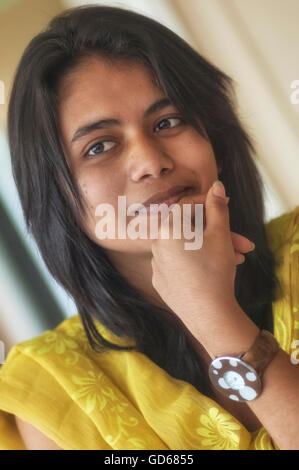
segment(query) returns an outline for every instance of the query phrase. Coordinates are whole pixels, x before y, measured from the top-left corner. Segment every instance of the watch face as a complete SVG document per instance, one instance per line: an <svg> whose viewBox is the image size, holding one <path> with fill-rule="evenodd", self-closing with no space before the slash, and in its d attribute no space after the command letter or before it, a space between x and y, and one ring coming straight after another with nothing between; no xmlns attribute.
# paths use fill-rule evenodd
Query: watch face
<svg viewBox="0 0 299 470"><path fill-rule="evenodd" d="M262 388L260 379L253 367L236 357L222 356L214 359L209 366L209 377L213 385L224 395L233 400L243 402L250 401L256 398L260 393Z"/></svg>

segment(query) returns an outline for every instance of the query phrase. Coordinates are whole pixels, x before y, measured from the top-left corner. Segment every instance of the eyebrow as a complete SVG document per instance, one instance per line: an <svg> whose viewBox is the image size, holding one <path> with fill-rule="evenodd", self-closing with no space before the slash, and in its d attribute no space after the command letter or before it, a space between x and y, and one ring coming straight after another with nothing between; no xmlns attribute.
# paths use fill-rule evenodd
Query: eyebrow
<svg viewBox="0 0 299 470"><path fill-rule="evenodd" d="M105 118L94 122L85 124L77 129L74 134L72 138L71 143L72 144L83 136L87 135L95 130L117 125L121 124L121 121L115 119L109 118ZM172 104L169 98L163 98L153 103L144 113L145 118L157 111L161 110L167 106Z"/></svg>

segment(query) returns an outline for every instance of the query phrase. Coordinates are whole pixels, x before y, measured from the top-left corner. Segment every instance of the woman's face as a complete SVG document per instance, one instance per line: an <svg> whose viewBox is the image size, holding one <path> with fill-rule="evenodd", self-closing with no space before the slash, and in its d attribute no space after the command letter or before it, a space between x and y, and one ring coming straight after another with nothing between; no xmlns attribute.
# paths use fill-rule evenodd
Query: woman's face
<svg viewBox="0 0 299 470"><path fill-rule="evenodd" d="M142 203L155 194L177 185L192 187L191 192L201 194L204 202L207 191L218 176L216 161L211 144L206 140L189 124L185 124L176 107L165 102L147 112L154 104L166 98L165 94L156 85L149 71L140 64L120 62L109 63L96 57L85 59L71 74L62 78L59 87L59 114L62 142L68 164L87 202L89 210L86 219L84 230L94 242L109 250L125 253L150 253L152 239L133 239L127 236L123 239L118 239L118 196L126 196L126 210L133 203ZM96 226L104 216L107 222L107 213L95 213L97 206L106 202L113 207L115 212L115 220L108 219L115 224L115 238L99 239L97 235ZM133 221L133 216L125 215L125 226ZM102 120L110 121L96 125L92 125Z"/></svg>

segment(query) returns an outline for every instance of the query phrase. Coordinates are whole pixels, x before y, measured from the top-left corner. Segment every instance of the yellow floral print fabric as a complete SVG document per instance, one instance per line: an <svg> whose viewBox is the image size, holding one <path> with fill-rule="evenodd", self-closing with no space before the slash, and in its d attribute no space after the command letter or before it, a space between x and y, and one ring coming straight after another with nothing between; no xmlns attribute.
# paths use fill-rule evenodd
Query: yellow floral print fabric
<svg viewBox="0 0 299 470"><path fill-rule="evenodd" d="M55 329L46 331L39 336L15 345L9 352L0 370L0 449L21 450L26 448L16 426L13 415L17 415L37 428L65 450L137 450L141 449L152 450L279 450L264 427L250 433L239 421L216 402L197 391L191 384L174 378L144 355L134 351L107 351L103 353L95 353L89 345L79 314L62 321ZM276 257L276 271L280 284L277 300L273 303L274 334L283 349L291 355L296 348L296 342L299 338L299 205L295 210L277 217L266 224L266 231L271 249ZM119 344L133 345L129 339L116 337L95 319L96 326L104 337Z"/></svg>

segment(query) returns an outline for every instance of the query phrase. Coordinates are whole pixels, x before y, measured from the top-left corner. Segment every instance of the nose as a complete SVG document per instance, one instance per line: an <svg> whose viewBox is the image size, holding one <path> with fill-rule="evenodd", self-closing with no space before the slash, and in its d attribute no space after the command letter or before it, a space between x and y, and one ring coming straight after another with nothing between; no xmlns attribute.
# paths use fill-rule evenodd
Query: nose
<svg viewBox="0 0 299 470"><path fill-rule="evenodd" d="M172 159L161 146L146 137L142 137L138 141L135 141L134 148L131 149L128 165L129 174L132 180L136 182L144 178L151 176L155 178L159 177L163 173L168 172L173 168L174 164Z"/></svg>

